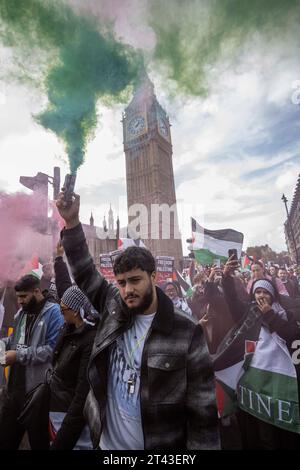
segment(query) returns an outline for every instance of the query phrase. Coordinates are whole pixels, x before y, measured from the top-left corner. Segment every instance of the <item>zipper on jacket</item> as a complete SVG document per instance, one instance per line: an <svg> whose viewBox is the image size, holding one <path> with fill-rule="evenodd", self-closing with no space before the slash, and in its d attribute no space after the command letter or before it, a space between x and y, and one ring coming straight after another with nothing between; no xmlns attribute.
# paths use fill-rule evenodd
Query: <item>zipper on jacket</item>
<svg viewBox="0 0 300 470"><path fill-rule="evenodd" d="M101 438L103 427L103 423L105 416L106 410L101 405L99 401L100 399L95 392L95 390L91 382L90 377L88 372L87 376L88 382L91 389L99 407L100 421L99 426L100 424L100 434L99 443ZM93 362L97 355L101 353L101 352L112 344L117 338L127 330L121 331L119 335L118 333L121 328L119 328L112 333L106 339L113 334L116 336L107 343L109 344L105 344L99 349L92 354L91 355L89 363L90 364ZM106 391L105 389L106 395L106 402L107 400L107 382L106 385ZM107 372L107 381L108 379L108 370ZM106 403L105 406L106 408Z"/></svg>

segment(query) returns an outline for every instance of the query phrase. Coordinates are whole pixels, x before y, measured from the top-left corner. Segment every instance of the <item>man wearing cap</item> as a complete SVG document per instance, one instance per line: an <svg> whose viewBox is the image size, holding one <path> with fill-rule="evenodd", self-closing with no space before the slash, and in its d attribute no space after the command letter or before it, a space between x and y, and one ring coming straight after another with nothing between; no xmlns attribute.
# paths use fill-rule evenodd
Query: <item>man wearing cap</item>
<svg viewBox="0 0 300 470"><path fill-rule="evenodd" d="M85 406L85 414L88 420L94 446L105 450L174 449L219 449L218 423L215 396L213 371L202 329L193 319L175 309L172 302L155 284L155 261L148 249L137 247L129 247L115 260L114 269L118 288L111 285L99 274L90 255L79 219L79 196L75 196L71 206L65 207L63 193L60 193L56 206L67 224L62 233L62 242L76 283L86 294L101 316L87 372L91 388Z"/></svg>

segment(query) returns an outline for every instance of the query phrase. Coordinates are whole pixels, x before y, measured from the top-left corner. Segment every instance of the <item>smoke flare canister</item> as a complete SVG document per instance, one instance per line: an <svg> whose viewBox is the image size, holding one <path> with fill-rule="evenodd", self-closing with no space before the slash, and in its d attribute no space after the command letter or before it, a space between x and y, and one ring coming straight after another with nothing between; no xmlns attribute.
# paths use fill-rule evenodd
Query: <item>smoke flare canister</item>
<svg viewBox="0 0 300 470"><path fill-rule="evenodd" d="M64 186L63 184L64 198L66 207L72 204L74 192L75 185L76 179L76 174L67 174L65 177Z"/></svg>

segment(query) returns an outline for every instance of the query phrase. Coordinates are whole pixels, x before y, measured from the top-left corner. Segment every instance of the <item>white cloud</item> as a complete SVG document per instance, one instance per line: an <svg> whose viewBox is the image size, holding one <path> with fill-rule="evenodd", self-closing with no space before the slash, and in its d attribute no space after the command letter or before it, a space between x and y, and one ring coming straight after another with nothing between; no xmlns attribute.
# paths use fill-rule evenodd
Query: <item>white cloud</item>
<svg viewBox="0 0 300 470"><path fill-rule="evenodd" d="M6 96L5 92L0 89L0 106L5 104L6 102Z"/></svg>
<svg viewBox="0 0 300 470"><path fill-rule="evenodd" d="M279 191L285 193L290 199L292 195L296 184L299 173L300 173L299 164L293 164L291 165L287 165L286 167L281 174L279 174L275 182L275 186L277 187Z"/></svg>

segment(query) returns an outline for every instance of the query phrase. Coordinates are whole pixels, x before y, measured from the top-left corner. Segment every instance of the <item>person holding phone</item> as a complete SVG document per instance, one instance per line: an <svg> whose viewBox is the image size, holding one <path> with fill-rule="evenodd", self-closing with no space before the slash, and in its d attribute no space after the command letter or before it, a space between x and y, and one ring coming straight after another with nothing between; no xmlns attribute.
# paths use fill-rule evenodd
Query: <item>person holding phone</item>
<svg viewBox="0 0 300 470"><path fill-rule="evenodd" d="M233 260L238 261L238 255L237 250L233 248L234 249L229 249L228 252L228 258L232 259Z"/></svg>
<svg viewBox="0 0 300 470"><path fill-rule="evenodd" d="M221 266L221 262L220 259L214 259L213 265L218 268L222 267Z"/></svg>
<svg viewBox="0 0 300 470"><path fill-rule="evenodd" d="M223 290L221 285L222 277L222 270L215 265L210 268L210 275L204 279L201 288L201 295L197 295L194 293L192 300L192 309L193 313L199 320L199 322L204 331L210 354L214 354L225 335L234 323L223 294Z"/></svg>
<svg viewBox="0 0 300 470"><path fill-rule="evenodd" d="M275 333L284 341L292 358L293 350L293 342L300 339L300 323L297 322L292 312L284 308L275 284L271 280L264 278L254 280L251 289L249 302L243 302L239 299L235 289L233 278L233 273L237 266L237 262L232 255L226 263L223 274L223 287L226 300L232 314L236 322L236 327L243 328L241 326L251 312L256 314L256 322L264 329L265 334L259 334L257 342L268 341L269 336ZM281 428L261 420L251 415L245 411L239 409L238 414L240 424L243 448L248 449L298 449L300 442L300 438L299 434ZM260 343L260 354L264 354L264 361L266 368L271 358L268 356L267 347ZM300 364L294 364L296 370L298 382L298 394L299 392ZM257 316L257 312L262 316Z"/></svg>

